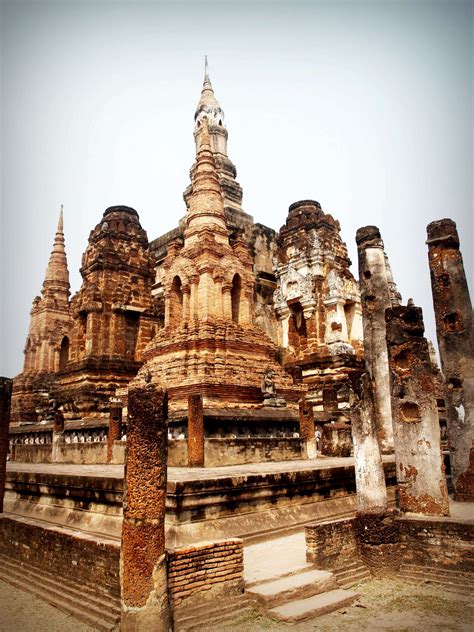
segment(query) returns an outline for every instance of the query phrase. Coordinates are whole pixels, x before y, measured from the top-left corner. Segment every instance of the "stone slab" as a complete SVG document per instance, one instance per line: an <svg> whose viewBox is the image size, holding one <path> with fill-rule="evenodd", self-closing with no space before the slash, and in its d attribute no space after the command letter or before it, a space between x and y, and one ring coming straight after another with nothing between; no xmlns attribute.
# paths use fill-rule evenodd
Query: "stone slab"
<svg viewBox="0 0 474 632"><path fill-rule="evenodd" d="M342 589L337 589L307 598L288 602L281 606L269 610L269 615L283 621L294 622L323 615L350 604L358 597L358 593Z"/></svg>

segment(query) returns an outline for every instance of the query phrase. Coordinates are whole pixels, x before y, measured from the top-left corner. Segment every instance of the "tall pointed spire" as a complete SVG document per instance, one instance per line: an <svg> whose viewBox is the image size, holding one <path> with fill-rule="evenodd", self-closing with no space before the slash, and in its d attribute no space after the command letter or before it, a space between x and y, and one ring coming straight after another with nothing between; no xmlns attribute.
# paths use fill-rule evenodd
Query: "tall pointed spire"
<svg viewBox="0 0 474 632"><path fill-rule="evenodd" d="M228 231L225 217L223 196L215 164L213 153L211 149L208 120L204 117L201 128L201 140L197 155L196 164L192 176L192 188L189 200L189 211L186 219L187 225L185 233L186 242L195 239L201 230L210 228L218 239L228 241Z"/></svg>
<svg viewBox="0 0 474 632"><path fill-rule="evenodd" d="M61 205L57 229L52 250L46 271L42 289L43 296L52 296L58 300L63 300L67 302L70 292L69 274L68 270L63 227L63 205Z"/></svg>
<svg viewBox="0 0 474 632"><path fill-rule="evenodd" d="M206 84L208 84L208 88L212 90L212 85L210 81L209 75L208 60L207 55L205 55L205 71L204 84L202 85L206 86Z"/></svg>
<svg viewBox="0 0 474 632"><path fill-rule="evenodd" d="M208 62L206 54L205 59L205 69L203 85L200 98L195 115L196 126L199 127L203 118L207 118L208 122L214 125L218 125L225 128L224 123L224 113L214 94L213 88L210 80Z"/></svg>

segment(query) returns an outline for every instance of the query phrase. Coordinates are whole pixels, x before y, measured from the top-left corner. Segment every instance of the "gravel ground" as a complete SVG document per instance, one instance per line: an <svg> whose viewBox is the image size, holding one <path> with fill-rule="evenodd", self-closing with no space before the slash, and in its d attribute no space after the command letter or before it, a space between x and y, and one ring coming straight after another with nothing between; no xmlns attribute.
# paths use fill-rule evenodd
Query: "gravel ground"
<svg viewBox="0 0 474 632"><path fill-rule="evenodd" d="M294 625L279 623L261 615L256 611L229 624L205 629L211 632L274 632L286 630L290 632L358 632L365 630L372 632L470 632L474 629L474 607L469 597L453 594L425 583L417 586L393 580L372 580L354 587L361 596L355 604L334 613ZM34 596L0 581L0 632L94 632L93 628L81 623Z"/></svg>

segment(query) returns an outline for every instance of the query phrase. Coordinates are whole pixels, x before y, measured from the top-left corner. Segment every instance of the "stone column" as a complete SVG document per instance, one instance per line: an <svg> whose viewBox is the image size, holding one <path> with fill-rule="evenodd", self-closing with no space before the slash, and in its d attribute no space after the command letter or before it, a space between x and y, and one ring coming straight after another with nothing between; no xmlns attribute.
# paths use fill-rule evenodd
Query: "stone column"
<svg viewBox="0 0 474 632"><path fill-rule="evenodd" d="M474 502L474 327L471 302L465 274L456 225L451 219L443 219L429 224L427 228L430 272L438 342L442 369L446 386L446 401L448 428L448 442L450 457L452 478L455 490L455 500Z"/></svg>
<svg viewBox="0 0 474 632"><path fill-rule="evenodd" d="M1 376L0 381L0 513L3 513L3 507L5 487L6 477L6 465L9 447L9 434L10 412L10 408L12 388L12 380Z"/></svg>
<svg viewBox="0 0 474 632"><path fill-rule="evenodd" d="M113 454L114 442L120 440L122 431L122 407L119 401L113 399L109 411L109 422L107 440L107 462L112 464L113 458Z"/></svg>
<svg viewBox="0 0 474 632"><path fill-rule="evenodd" d="M170 628L170 615L167 588L167 578L164 529L167 476L167 397L165 391L149 385L144 388L130 388L128 396L128 416L122 535L120 569L121 591L121 632L168 632Z"/></svg>
<svg viewBox="0 0 474 632"><path fill-rule="evenodd" d="M440 430L432 366L430 360L428 343L423 336L424 328L421 309L410 304L406 306L397 306L386 310L387 340L392 382L392 411L396 465L399 495L399 504L401 512L411 512L429 515L449 515L448 496L441 447Z"/></svg>
<svg viewBox="0 0 474 632"><path fill-rule="evenodd" d="M384 470L375 424L373 386L369 376L366 372L360 379L360 391L351 404L351 427L354 450L355 476L357 492L357 506L358 512L384 512L387 507L387 497Z"/></svg>
<svg viewBox="0 0 474 632"><path fill-rule="evenodd" d="M300 438L304 440L306 444L306 450L308 459L313 459L317 457L317 449L315 435L315 423L314 412L312 404L303 397L299 402L299 430Z"/></svg>
<svg viewBox="0 0 474 632"><path fill-rule="evenodd" d="M204 467L204 426L203 403L203 399L201 394L193 394L188 396L188 467Z"/></svg>
<svg viewBox="0 0 474 632"><path fill-rule="evenodd" d="M393 452L393 429L391 411L390 380L386 338L385 310L392 306L387 274L383 242L378 228L373 225L357 229L356 240L358 248L359 270L359 277L363 323L364 352L366 369L371 379L375 382L374 405L376 426L381 449L383 453Z"/></svg>
<svg viewBox="0 0 474 632"><path fill-rule="evenodd" d="M351 425L354 450L354 461L357 496L357 512L354 524L359 550L365 562L375 576L391 575L400 565L400 556L398 548L398 525L395 519L397 512L388 509L385 476L377 431L375 424L373 383L367 373L361 376L356 393L351 393Z"/></svg>

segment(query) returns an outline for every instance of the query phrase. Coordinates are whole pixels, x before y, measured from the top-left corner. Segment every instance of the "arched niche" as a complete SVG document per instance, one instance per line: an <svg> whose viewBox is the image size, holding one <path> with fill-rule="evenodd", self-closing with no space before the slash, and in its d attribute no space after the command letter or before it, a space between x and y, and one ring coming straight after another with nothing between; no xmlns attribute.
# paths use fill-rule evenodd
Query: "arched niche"
<svg viewBox="0 0 474 632"><path fill-rule="evenodd" d="M177 274L173 279L170 291L169 299L170 303L169 308L169 325L173 327L177 327L182 323L183 307L183 299L182 282L180 277Z"/></svg>
<svg viewBox="0 0 474 632"><path fill-rule="evenodd" d="M290 315L289 322L288 335L289 345L294 348L295 352L298 353L307 346L307 332L306 321L301 303L298 301L289 304Z"/></svg>
<svg viewBox="0 0 474 632"><path fill-rule="evenodd" d="M70 341L68 336L64 336L61 342L59 353L59 369L60 371L64 370L69 359L70 347Z"/></svg>
<svg viewBox="0 0 474 632"><path fill-rule="evenodd" d="M232 279L231 296L231 308L232 320L238 325L240 318L240 308L242 292L242 281L240 276L237 272Z"/></svg>

